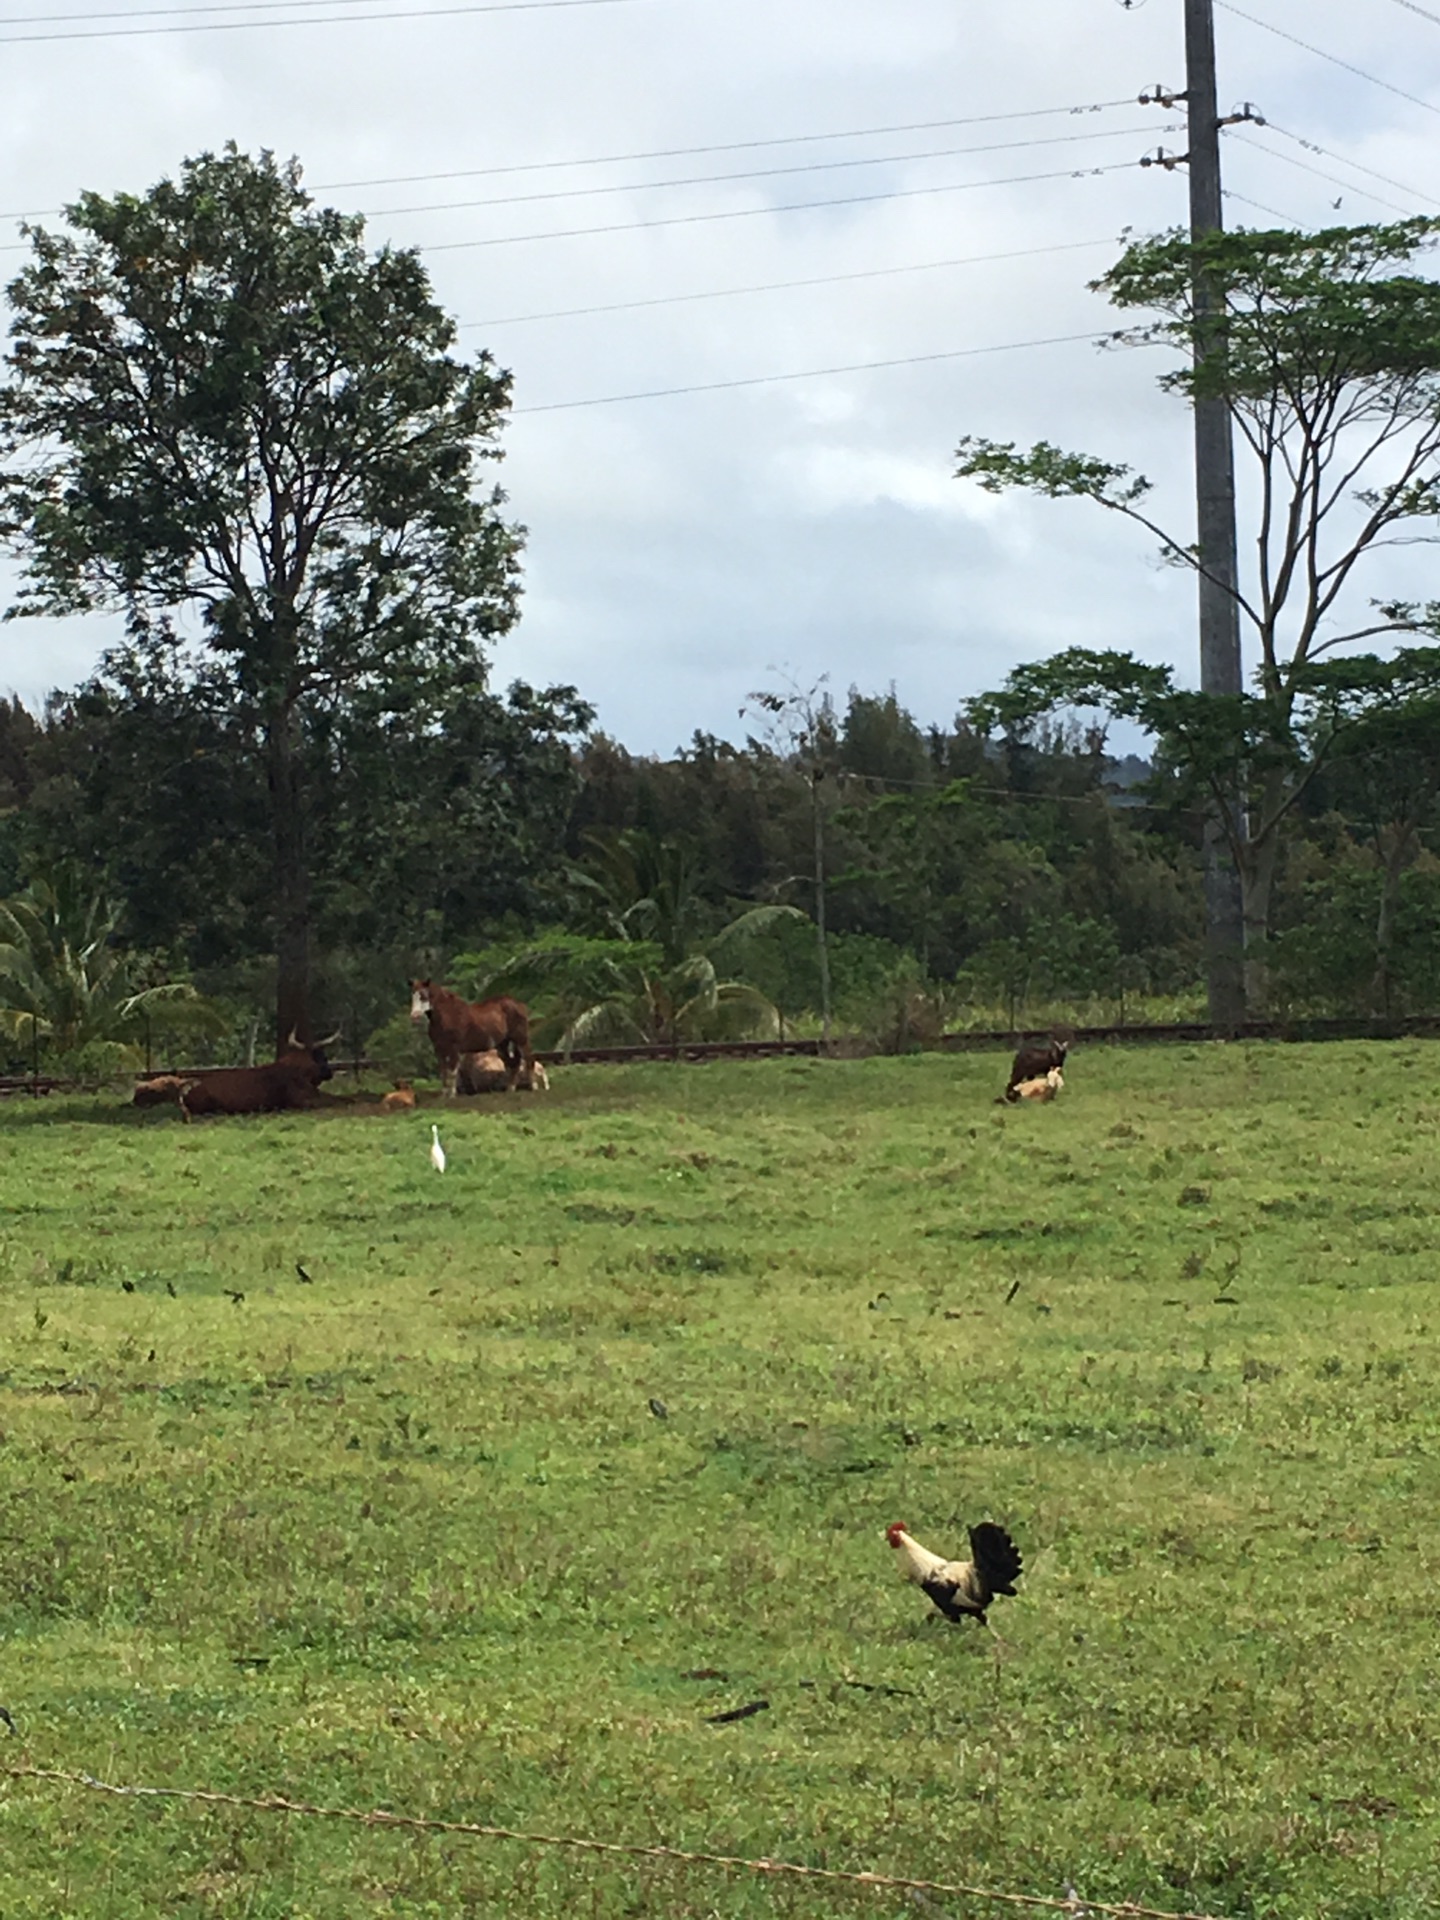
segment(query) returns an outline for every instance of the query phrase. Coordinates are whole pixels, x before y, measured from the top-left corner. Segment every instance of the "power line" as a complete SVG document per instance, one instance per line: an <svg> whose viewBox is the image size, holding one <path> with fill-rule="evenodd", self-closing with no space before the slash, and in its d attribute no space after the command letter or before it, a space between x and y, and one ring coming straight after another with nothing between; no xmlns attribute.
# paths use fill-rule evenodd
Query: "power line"
<svg viewBox="0 0 1440 1920"><path fill-rule="evenodd" d="M1121 137L1143 136L1155 132L1153 125L932 150L915 153L854 157L709 175L550 190L449 203L427 203L368 211L365 218L378 220L434 212L469 210L613 194L660 190L693 185L720 184L821 171L847 169L1076 143ZM1163 133L1177 130L1179 123L1169 123L1158 130Z"/></svg>
<svg viewBox="0 0 1440 1920"><path fill-rule="evenodd" d="M407 9L272 19L186 22L144 27L100 28L69 32L0 35L0 44L22 44L211 31L252 30L258 28L343 24L371 21L539 11L585 7L639 4L641 0L473 0L472 4L448 7L419 7ZM239 4L265 4L267 0L239 0ZM313 0L313 4L324 4L327 0Z"/></svg>
<svg viewBox="0 0 1440 1920"><path fill-rule="evenodd" d="M1027 341L1005 342L982 346L775 374L750 376L703 383L515 407L511 409L513 415L543 413L625 403L633 401L730 390L945 361L988 354L1083 342L1119 341L1125 337L1120 331L1079 333Z"/></svg>
<svg viewBox="0 0 1440 1920"><path fill-rule="evenodd" d="M229 14L268 11L294 11L326 4L333 4L333 0L221 0L221 4L207 4L172 6L154 6L75 13L52 13L15 16L0 16L0 26L24 27L90 21L136 20L145 18L222 13Z"/></svg>
<svg viewBox="0 0 1440 1920"><path fill-rule="evenodd" d="M1333 160L1351 169L1365 174L1414 197L1440 204L1436 196L1422 191L1344 156L1338 154L1309 139L1295 134L1267 118L1265 125L1272 131L1308 150Z"/></svg>
<svg viewBox="0 0 1440 1920"><path fill-rule="evenodd" d="M1232 0L1213 0L1217 7L1285 40L1320 58L1433 113L1440 115L1440 107L1362 69L1343 59L1317 47L1293 34L1253 15L1232 4Z"/></svg>
<svg viewBox="0 0 1440 1920"><path fill-rule="evenodd" d="M1409 215L1413 209L1389 201L1365 187L1358 187L1343 178L1316 167L1306 161L1282 152L1251 136L1231 133L1231 138L1238 139L1244 144L1321 179L1359 193L1380 205L1403 215Z"/></svg>
<svg viewBox="0 0 1440 1920"><path fill-rule="evenodd" d="M1417 4L1415 0L1395 0L1397 4L1409 11L1440 26L1440 16Z"/></svg>
<svg viewBox="0 0 1440 1920"><path fill-rule="evenodd" d="M1127 161L1080 169L1063 169L1028 175L912 188L794 203L782 203L759 207L718 210L646 220L611 223L598 226L435 243L420 249L427 255L440 252L563 238L601 236L620 232L653 230L672 226L716 222L799 211L875 203L936 194L1056 180L1090 178L1129 168L1135 163Z"/></svg>
<svg viewBox="0 0 1440 1920"><path fill-rule="evenodd" d="M1125 100L867 128L855 128L641 152L538 161L442 172L317 184L311 191L321 193L444 180L502 176L539 171L601 166L751 150L760 148L928 131L1047 116L1088 114L1134 104ZM0 214L0 221L62 217L65 208L53 208ZM872 160L855 159L814 163L817 168L882 163L879 156ZM701 176L702 180L740 178L744 175ZM987 150L986 148L939 150L944 153ZM930 158L933 154L911 155L884 158ZM431 211L427 208L386 210L393 212ZM1069 139L1096 138L1101 135L1065 136ZM496 202L451 203L455 205L500 204ZM1141 130L1148 134L1155 129L1149 126Z"/></svg>
<svg viewBox="0 0 1440 1920"><path fill-rule="evenodd" d="M1293 227L1301 228L1306 224L1294 216L1228 188L1222 188L1223 199L1255 208L1276 218Z"/></svg>
<svg viewBox="0 0 1440 1920"><path fill-rule="evenodd" d="M1085 168L1054 170L1031 175L939 184L793 203L781 203L749 208L723 209L575 229L565 229L425 244L415 249L425 254L560 238L595 236L814 209L869 204L934 194L973 190L985 187L1095 177L1131 167L1135 163L1124 161ZM0 253L25 250L27 242L0 243ZM517 204L533 196L520 196ZM488 204L512 204L504 200Z"/></svg>
<svg viewBox="0 0 1440 1920"><path fill-rule="evenodd" d="M384 177L317 184L315 192L340 191L439 180L481 177L560 168L616 164L751 150L756 148L920 132L1033 118L1091 114L1135 105L1133 98L1118 100L869 127L852 128L638 152L530 162L434 173Z"/></svg>
<svg viewBox="0 0 1440 1920"><path fill-rule="evenodd" d="M980 255L886 267L733 288L724 288L518 315L492 317L459 323L461 330L599 315L654 307L785 290L791 290L1015 259L1115 244L1109 236L1091 239Z"/></svg>

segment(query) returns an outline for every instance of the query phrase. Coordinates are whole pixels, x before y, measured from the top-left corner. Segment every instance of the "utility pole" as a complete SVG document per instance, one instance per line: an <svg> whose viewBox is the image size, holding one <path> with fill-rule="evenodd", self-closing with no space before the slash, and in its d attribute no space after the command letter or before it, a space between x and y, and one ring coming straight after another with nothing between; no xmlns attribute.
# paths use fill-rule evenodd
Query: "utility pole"
<svg viewBox="0 0 1440 1920"><path fill-rule="evenodd" d="M1195 392L1192 405L1197 524L1200 681L1202 693L1232 696L1244 691L1239 622L1233 441L1229 407L1222 393ZM1220 129L1233 120L1261 120L1248 104L1240 113L1222 118L1218 112L1213 0L1184 0L1186 90L1179 96L1157 86L1141 103L1171 106L1183 98L1187 112L1188 152L1181 157L1160 154L1143 162L1173 169L1182 158L1188 166L1191 241L1224 229L1220 168ZM1217 1027L1234 1029L1245 1017L1243 896L1240 877L1221 820L1212 814L1204 828L1207 987L1210 1021ZM1196 264L1192 279L1195 368L1225 351L1225 287ZM1240 837L1246 830L1245 796L1238 786L1227 803Z"/></svg>
<svg viewBox="0 0 1440 1920"><path fill-rule="evenodd" d="M1233 696L1243 690L1239 621L1233 441L1229 407L1223 394L1197 392L1192 400L1197 514L1200 682L1204 693ZM1190 227L1192 242L1223 228L1213 0L1184 0ZM1232 1028L1245 1018L1242 885L1219 819L1207 818L1204 835L1208 999L1211 1023ZM1193 281L1196 371L1213 355L1224 352L1224 288L1197 267ZM1243 795L1237 791L1230 801L1241 834L1245 819Z"/></svg>

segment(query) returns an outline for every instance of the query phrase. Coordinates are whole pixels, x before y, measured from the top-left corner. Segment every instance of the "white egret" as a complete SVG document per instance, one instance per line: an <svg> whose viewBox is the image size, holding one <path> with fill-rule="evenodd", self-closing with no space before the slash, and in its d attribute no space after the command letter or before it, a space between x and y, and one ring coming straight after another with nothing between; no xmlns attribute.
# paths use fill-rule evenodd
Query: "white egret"
<svg viewBox="0 0 1440 1920"><path fill-rule="evenodd" d="M432 1164L438 1172L443 1173L446 1168L446 1155L439 1138L438 1125L432 1123L432 1143L430 1149L430 1157Z"/></svg>

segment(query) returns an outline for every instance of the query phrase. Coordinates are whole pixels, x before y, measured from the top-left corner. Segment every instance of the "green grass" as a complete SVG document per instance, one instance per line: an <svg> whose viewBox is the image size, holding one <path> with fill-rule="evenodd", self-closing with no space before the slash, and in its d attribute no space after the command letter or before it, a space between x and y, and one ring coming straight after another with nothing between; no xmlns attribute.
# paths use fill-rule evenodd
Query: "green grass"
<svg viewBox="0 0 1440 1920"><path fill-rule="evenodd" d="M0 1106L0 1696L21 1729L0 1753L115 1781L225 1789L999 1886L1242 1915L1419 1920L1440 1900L1438 1665L1440 1054L1414 1044L1082 1051L1054 1107L997 1108L997 1057L570 1069L547 1098L481 1101L440 1116L450 1171L428 1165L430 1118L345 1112L193 1125L77 1099ZM91 1794L0 1779L4 1920L43 1916L802 1915L919 1910L895 1896ZM938 1548L987 1515L1013 1529L1028 1573L985 1630L948 1625L899 1580L882 1529L897 1517ZM769 1710L721 1727L704 1717L760 1698Z"/></svg>

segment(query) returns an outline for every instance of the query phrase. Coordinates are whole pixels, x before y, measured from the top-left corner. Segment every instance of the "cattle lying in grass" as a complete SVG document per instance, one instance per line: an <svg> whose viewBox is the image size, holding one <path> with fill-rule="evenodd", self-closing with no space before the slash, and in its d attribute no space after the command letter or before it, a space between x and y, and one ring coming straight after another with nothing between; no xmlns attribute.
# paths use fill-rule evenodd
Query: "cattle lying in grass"
<svg viewBox="0 0 1440 1920"><path fill-rule="evenodd" d="M187 1120L199 1116L223 1116L305 1109L319 1104L319 1086L334 1076L322 1045L303 1047L292 1034L288 1047L273 1062L255 1066L212 1070L186 1083L180 1095L180 1106Z"/></svg>
<svg viewBox="0 0 1440 1920"><path fill-rule="evenodd" d="M137 1084L133 1094L133 1104L143 1108L169 1104L178 1104L182 1091L187 1083L184 1076L172 1074L152 1077Z"/></svg>
<svg viewBox="0 0 1440 1920"><path fill-rule="evenodd" d="M462 1095L472 1095L510 1089L510 1078L504 1059L498 1051L466 1052L460 1056L455 1091ZM528 1066L522 1066L515 1080L515 1087L521 1091L549 1091L549 1081L544 1065L532 1058Z"/></svg>
<svg viewBox="0 0 1440 1920"><path fill-rule="evenodd" d="M1012 1103L1022 1100L1045 1102L1053 1101L1064 1085L1063 1075L1059 1067L1053 1067L1045 1075L1017 1083L1006 1096Z"/></svg>
<svg viewBox="0 0 1440 1920"><path fill-rule="evenodd" d="M528 1008L507 995L479 1003L470 1003L432 980L412 980L411 1018L413 1023L427 1022L446 1096L455 1095L461 1057L468 1053L496 1052L502 1057L508 1091L514 1090L522 1070L533 1070Z"/></svg>
<svg viewBox="0 0 1440 1920"><path fill-rule="evenodd" d="M408 1082L397 1082L394 1088L383 1096L381 1103L382 1110L388 1112L412 1110L416 1104L416 1095Z"/></svg>
<svg viewBox="0 0 1440 1920"><path fill-rule="evenodd" d="M1068 1043L1053 1036L1045 1045L1036 1047L1022 1047L1015 1055L1006 1089L1001 1098L1013 1104L1017 1097L1016 1090L1022 1083L1044 1078L1053 1070L1057 1071L1063 1068L1068 1052Z"/></svg>

